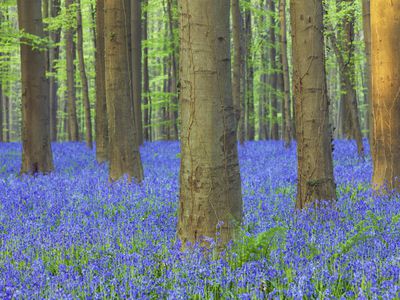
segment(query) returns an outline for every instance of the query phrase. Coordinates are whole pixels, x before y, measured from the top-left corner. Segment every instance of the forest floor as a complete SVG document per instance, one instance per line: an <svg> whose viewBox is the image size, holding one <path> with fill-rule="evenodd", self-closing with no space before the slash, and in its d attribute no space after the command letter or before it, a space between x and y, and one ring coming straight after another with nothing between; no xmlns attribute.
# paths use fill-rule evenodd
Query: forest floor
<svg viewBox="0 0 400 300"><path fill-rule="evenodd" d="M355 144L345 141L335 141L334 158L338 197L336 209L324 208L319 211L295 212L294 201L297 167L294 146L287 151L281 142L251 142L239 147L244 206L244 220L242 236L230 249L219 256L196 249L181 253L176 238L176 230L178 201L179 144L175 142L161 142L147 143L141 150L146 179L141 186L124 182L108 183L107 166L96 164L94 152L86 149L83 143L60 143L52 145L56 171L49 176L19 177L21 144L0 144L0 299L9 299L258 299L400 299L400 194L394 193L377 196L370 189L371 159L358 160Z"/></svg>

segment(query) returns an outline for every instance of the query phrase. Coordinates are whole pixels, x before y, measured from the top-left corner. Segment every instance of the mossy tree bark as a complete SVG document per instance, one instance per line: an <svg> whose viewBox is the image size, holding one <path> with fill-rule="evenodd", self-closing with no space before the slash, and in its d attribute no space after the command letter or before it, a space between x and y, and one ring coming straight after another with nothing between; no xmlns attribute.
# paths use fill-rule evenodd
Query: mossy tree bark
<svg viewBox="0 0 400 300"><path fill-rule="evenodd" d="M53 170L53 161L50 140L49 107L49 83L46 77L46 61L45 52L32 47L27 40L22 40L21 45L21 72L22 94L22 141L23 145L21 173L35 174L38 173L47 173ZM41 37L45 36L43 29L41 6L41 0L18 0L17 4L18 8L18 20L20 29L27 33Z"/></svg>
<svg viewBox="0 0 400 300"><path fill-rule="evenodd" d="M242 205L240 177L237 150L236 125L233 106L231 78L229 20L230 0L180 0L180 25L181 41L180 66L181 92L180 96L182 125L181 140L180 201L178 224L178 235L184 246L189 242L201 242L207 244L203 237L219 238L222 246L234 237L234 233L242 217Z"/></svg>
<svg viewBox="0 0 400 300"><path fill-rule="evenodd" d="M296 122L298 169L298 179L296 208L303 209L316 200L331 200L336 198L335 191L335 184L333 174L333 167L331 138L331 131L329 125L329 106L326 83L325 68L323 26L323 12L322 1L306 0L291 0L291 19L293 50L293 74L294 94L296 105Z"/></svg>
<svg viewBox="0 0 400 300"><path fill-rule="evenodd" d="M110 169L109 173L110 181L117 180L126 174L129 182L133 177L137 183L143 181L143 170L140 155L136 129L134 119L131 92L129 63L131 59L129 55L129 35L128 31L129 19L127 19L128 14L124 11L124 0L104 0L105 61L105 71L106 93L109 140L109 153Z"/></svg>
<svg viewBox="0 0 400 300"><path fill-rule="evenodd" d="M389 189L395 188L400 189L400 88L400 20L399 16L400 8L400 0L371 0L372 63L373 121L374 121L373 128L374 128L372 149L373 159L373 176L372 181L376 188L379 188L386 184Z"/></svg>

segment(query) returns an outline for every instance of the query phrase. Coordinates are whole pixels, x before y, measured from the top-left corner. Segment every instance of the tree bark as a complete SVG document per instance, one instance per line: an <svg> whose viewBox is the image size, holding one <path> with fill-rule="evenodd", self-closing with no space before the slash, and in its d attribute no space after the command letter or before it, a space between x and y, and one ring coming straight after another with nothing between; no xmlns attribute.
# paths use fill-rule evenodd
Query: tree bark
<svg viewBox="0 0 400 300"><path fill-rule="evenodd" d="M247 49L246 54L246 107L246 132L247 140L254 140L255 136L255 127L254 104L254 69L253 64L252 35L252 16L250 8L245 9L245 19L246 41L246 45Z"/></svg>
<svg viewBox="0 0 400 300"><path fill-rule="evenodd" d="M67 81L68 108L68 139L71 141L79 141L79 133L77 117L76 108L76 92L74 80L74 69L75 48L74 37L75 25L69 24L65 32L66 54ZM73 10L72 5L74 2L74 0L65 0L65 4L67 13L71 14L72 10Z"/></svg>
<svg viewBox="0 0 400 300"><path fill-rule="evenodd" d="M58 85L55 74L56 74L57 70L55 66L55 61L59 60L60 52L60 46L58 46L61 38L61 29L58 29L50 33L50 37L55 44L55 46L49 50L49 60L51 75L49 78L49 84L50 106L50 133L52 141L57 141L57 119L58 103L58 99L57 95ZM52 18L54 18L60 14L61 7L60 0L50 0L50 13Z"/></svg>
<svg viewBox="0 0 400 300"><path fill-rule="evenodd" d="M400 20L398 14L400 10L400 0L371 0L371 14L372 52L372 86L373 112L374 128L372 149L373 157L373 175L372 182L376 188L380 188L386 184L387 188L400 190L400 117Z"/></svg>
<svg viewBox="0 0 400 300"><path fill-rule="evenodd" d="M39 173L47 173L53 171L53 161L50 140L49 115L49 85L46 76L46 62L45 53L29 45L29 41L21 41L21 72L22 94L22 141L23 145L21 173L34 174ZM41 8L41 0L18 0L17 4L18 8L18 14L19 28L27 33L44 38Z"/></svg>
<svg viewBox="0 0 400 300"><path fill-rule="evenodd" d="M275 17L275 0L269 0L270 22L271 25L270 30L270 59L271 67L272 71L270 75L270 97L271 101L270 114L270 121L271 139L275 140L279 140L279 127L277 117L278 108L277 97L277 87L278 79L276 71L277 67L276 62L276 48Z"/></svg>
<svg viewBox="0 0 400 300"><path fill-rule="evenodd" d="M77 48L79 64L79 68L80 76L82 87L82 98L84 106L85 118L85 124L86 130L85 132L86 144L89 149L93 148L92 126L91 113L89 95L89 91L84 58L83 47L83 36L82 23L81 4L81 0L76 0L77 6Z"/></svg>
<svg viewBox="0 0 400 300"><path fill-rule="evenodd" d="M151 117L149 107L151 105L150 100L149 94L150 90L149 85L149 77L148 54L148 46L146 45L143 50L143 85L144 93L143 97L144 105L144 139L150 142L151 138ZM143 30L143 40L147 42L148 36L148 0L144 0L144 22L142 30Z"/></svg>
<svg viewBox="0 0 400 300"><path fill-rule="evenodd" d="M205 236L220 240L217 244L224 245L233 238L237 227L240 223L242 218L242 203L240 177L237 150L236 125L233 107L231 77L229 19L229 0L180 0L180 25L181 39L180 72L182 87L180 96L182 125L181 138L180 204L178 222L178 236L185 248L187 242L200 242L206 245Z"/></svg>
<svg viewBox="0 0 400 300"><path fill-rule="evenodd" d="M137 132L138 144L141 145L143 144L143 134L142 111L141 105L142 93L142 39L141 32L142 34L141 13L141 0L132 0L131 5L131 24L132 46L132 73L133 95L135 127Z"/></svg>
<svg viewBox="0 0 400 300"><path fill-rule="evenodd" d="M291 88L290 85L290 80L289 67L287 53L287 49L286 12L286 0L280 0L280 6L279 10L280 16L280 44L282 61L283 75L284 99L284 111L283 113L285 122L283 128L283 135L286 148L290 147L292 134L291 131L291 125L290 108L291 104L290 93Z"/></svg>
<svg viewBox="0 0 400 300"><path fill-rule="evenodd" d="M331 200L336 199L332 157L331 132L329 126L329 105L326 85L323 28L323 10L321 1L307 0L291 0L291 19L293 50L293 74L294 94L296 101L296 122L298 166L298 179L296 208L301 209L306 207L316 200Z"/></svg>
<svg viewBox="0 0 400 300"><path fill-rule="evenodd" d="M366 59L366 68L365 75L366 73L365 79L367 83L367 88L366 92L368 104L368 110L367 123L369 132L368 136L369 140L369 144L372 145L373 139L373 130L372 107L372 89L371 66L371 23L370 4L370 0L362 0L363 22L364 39Z"/></svg>
<svg viewBox="0 0 400 300"><path fill-rule="evenodd" d="M241 89L240 78L242 59L241 36L241 17L239 0L232 0L231 3L232 32L233 48L233 66L232 87L233 101L236 124L237 128L239 123L240 117L240 109Z"/></svg>
<svg viewBox="0 0 400 300"><path fill-rule="evenodd" d="M172 9L174 4L172 0L167 0L167 7L168 16L169 32L170 38L172 45L172 51L170 57L171 66L170 67L170 91L172 95L169 112L169 117L172 124L171 127L171 139L176 140L178 139L178 127L177 123L178 117L178 112L177 89L177 78L178 78L176 54L177 50L175 39L174 32L176 26L173 17Z"/></svg>
<svg viewBox="0 0 400 300"><path fill-rule="evenodd" d="M95 120L96 142L96 158L98 163L102 163L108 160L109 143L108 134L107 105L106 101L105 78L105 56L104 26L104 0L97 0L96 9L96 60L95 66L96 74L96 109Z"/></svg>
<svg viewBox="0 0 400 300"><path fill-rule="evenodd" d="M126 174L129 181L134 177L137 183L143 181L143 170L140 155L136 129L134 119L131 94L129 63L130 59L128 46L129 38L127 24L129 24L129 20L124 9L124 0L105 0L104 4L105 58L105 74L109 140L109 151L110 169L109 173L110 181L117 180Z"/></svg>

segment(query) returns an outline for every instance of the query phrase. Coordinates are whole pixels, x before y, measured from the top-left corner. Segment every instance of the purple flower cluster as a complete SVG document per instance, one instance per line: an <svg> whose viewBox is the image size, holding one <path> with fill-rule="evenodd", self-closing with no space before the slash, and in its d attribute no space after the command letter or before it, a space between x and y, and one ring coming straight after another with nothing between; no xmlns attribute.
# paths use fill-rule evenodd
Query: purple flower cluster
<svg viewBox="0 0 400 300"><path fill-rule="evenodd" d="M320 211L294 212L294 202L296 187L296 165L295 146L286 151L281 142L251 142L239 147L244 204L244 219L242 237L221 255L206 254L204 249L195 248L182 253L176 235L178 201L179 147L178 142L156 142L146 144L141 150L146 179L141 186L124 182L108 183L107 165L98 166L93 153L81 143L53 144L53 150L56 169L50 176L19 177L21 144L0 144L0 299L393 299L400 298L400 196L396 192L378 196L370 189L371 159L361 160L357 158L355 144L345 141L336 141L334 157L338 197L336 208L324 207Z"/></svg>

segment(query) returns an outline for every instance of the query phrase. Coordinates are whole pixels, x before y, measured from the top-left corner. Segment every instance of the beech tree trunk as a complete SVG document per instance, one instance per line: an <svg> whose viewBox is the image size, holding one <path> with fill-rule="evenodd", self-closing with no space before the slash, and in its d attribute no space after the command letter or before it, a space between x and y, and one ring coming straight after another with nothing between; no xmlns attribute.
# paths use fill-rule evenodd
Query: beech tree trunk
<svg viewBox="0 0 400 300"><path fill-rule="evenodd" d="M131 5L131 24L132 46L132 74L133 93L134 113L135 125L137 133L138 142L139 146L143 144L143 134L142 111L141 107L142 91L142 51L141 47L142 43L142 39L141 8L141 0L132 0Z"/></svg>
<svg viewBox="0 0 400 300"><path fill-rule="evenodd" d="M367 125L369 132L368 136L370 145L371 147L373 140L373 130L372 107L372 89L371 66L371 23L370 4L370 0L362 0L363 22L363 28L365 49L366 59L366 69L365 74L366 74L365 78L367 83L367 90L365 91L367 98L368 104L368 108Z"/></svg>
<svg viewBox="0 0 400 300"><path fill-rule="evenodd" d="M246 45L247 49L246 54L246 132L247 140L254 140L255 136L255 127L254 104L254 69L253 65L252 34L252 17L250 8L245 10L245 19L246 41Z"/></svg>
<svg viewBox="0 0 400 300"><path fill-rule="evenodd" d="M77 48L79 64L79 69L82 87L82 100L84 105L85 119L85 124L86 130L85 132L86 144L89 149L93 148L92 126L90 105L89 94L88 82L86 73L84 57L83 48L83 36L82 23L81 4L81 0L77 0L77 44Z"/></svg>
<svg viewBox="0 0 400 300"><path fill-rule="evenodd" d="M242 50L241 45L241 17L239 0L231 0L231 9L232 29L233 51L233 66L232 87L233 101L236 124L237 128L239 123L240 117L241 82L240 84L241 78Z"/></svg>
<svg viewBox="0 0 400 300"><path fill-rule="evenodd" d="M291 0L291 19L293 50L293 74L294 94L296 102L296 122L298 169L298 179L296 208L301 209L306 207L316 200L331 200L336 198L332 156L331 133L329 126L329 105L326 85L323 28L323 12L322 1L306 0Z"/></svg>
<svg viewBox="0 0 400 300"><path fill-rule="evenodd" d="M116 181L124 175L128 175L128 180L135 178L136 182L141 182L143 178L143 170L140 155L137 134L137 130L135 126L131 96L130 74L129 67L129 37L126 24L130 23L124 8L124 0L104 0L105 62L105 74L109 140L110 181Z"/></svg>
<svg viewBox="0 0 400 300"><path fill-rule="evenodd" d="M275 0L269 0L270 21L271 26L270 31L270 65L272 72L270 75L270 99L271 103L270 112L270 128L271 132L270 137L274 140L279 140L279 127L277 117L278 108L277 95L277 89L278 79L276 71L277 67L276 62L276 48L275 18Z"/></svg>
<svg viewBox="0 0 400 300"><path fill-rule="evenodd" d="M373 111L374 129L372 149L373 157L373 175L372 182L377 189L386 184L389 189L400 188L400 88L400 20L399 16L400 8L400 0L371 0L371 8L372 58L372 71Z"/></svg>
<svg viewBox="0 0 400 300"><path fill-rule="evenodd" d="M49 84L46 75L46 61L45 52L35 49L29 45L29 41L23 41L20 45L21 53L21 72L22 94L22 141L23 145L21 173L34 174L39 173L47 173L53 170L53 162L50 139L49 114ZM41 37L45 36L43 29L41 6L41 0L18 0L17 4L18 8L18 20L20 29L27 33Z"/></svg>
<svg viewBox="0 0 400 300"><path fill-rule="evenodd" d="M180 0L180 24L181 40L180 71L182 87L180 96L182 125L181 140L180 202L178 224L178 236L185 247L188 242L200 242L206 245L205 237L220 238L218 244L224 245L233 238L237 227L241 223L242 213L242 203L240 177L237 150L236 127L232 96L230 52L229 16L230 0Z"/></svg>
<svg viewBox="0 0 400 300"><path fill-rule="evenodd" d="M291 89L290 84L290 80L289 67L287 53L286 18L285 7L286 9L286 0L280 0L280 5L279 9L280 17L280 44L282 61L283 75L284 101L284 110L283 115L284 117L283 136L286 148L290 147L292 134L291 132L290 101L290 91Z"/></svg>
<svg viewBox="0 0 400 300"><path fill-rule="evenodd" d="M74 78L74 60L75 56L74 29L73 25L69 24L65 32L66 54L67 81L68 108L68 137L70 141L79 141L79 133L77 117L76 108L76 92ZM65 6L68 13L71 13L72 8L73 0L65 0Z"/></svg>
<svg viewBox="0 0 400 300"><path fill-rule="evenodd" d="M95 65L96 75L96 109L95 120L96 142L96 158L99 164L108 160L108 150L109 146L107 112L106 94L105 85L105 57L104 23L104 0L97 0L96 9L96 61Z"/></svg>
<svg viewBox="0 0 400 300"><path fill-rule="evenodd" d="M149 85L149 78L148 55L148 48L146 45L143 50L143 85L144 93L143 97L144 105L144 139L150 142L151 138L151 116L149 107L150 105L150 99L149 94L150 90ZM144 0L144 22L142 30L143 30L143 40L147 42L148 36L148 15L147 11L148 7L148 0Z"/></svg>
<svg viewBox="0 0 400 300"><path fill-rule="evenodd" d="M57 122L58 100L57 92L58 88L58 84L55 75L57 71L55 67L55 61L59 60L60 52L60 48L58 45L60 41L61 37L61 29L58 29L50 33L50 37L56 45L55 47L49 49L49 62L51 74L53 74L49 78L49 85L50 107L50 129L51 141L57 141ZM60 14L61 8L60 0L50 0L50 12L52 19Z"/></svg>

